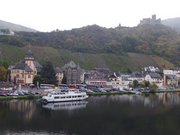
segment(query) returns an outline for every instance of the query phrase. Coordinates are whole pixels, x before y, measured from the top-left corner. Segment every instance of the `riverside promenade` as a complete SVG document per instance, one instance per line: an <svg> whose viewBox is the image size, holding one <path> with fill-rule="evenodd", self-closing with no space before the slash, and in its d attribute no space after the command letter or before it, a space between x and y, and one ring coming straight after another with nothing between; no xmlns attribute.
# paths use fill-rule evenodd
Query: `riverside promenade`
<svg viewBox="0 0 180 135"><path fill-rule="evenodd" d="M20 89L14 90L18 93L19 92L24 92L25 94L10 95L6 95L0 96L0 99L29 99L40 98L45 95L46 95L50 92L55 90L59 90L57 89L49 89L35 88L27 87L23 87ZM148 91L128 91L130 90L124 91L119 91L103 92L87 92L88 95L91 96L109 95L115 95L130 94L134 94L138 95L143 94L141 95L145 94L162 93L169 93L174 92L172 93L179 92L180 92L180 89L162 89L164 90Z"/></svg>

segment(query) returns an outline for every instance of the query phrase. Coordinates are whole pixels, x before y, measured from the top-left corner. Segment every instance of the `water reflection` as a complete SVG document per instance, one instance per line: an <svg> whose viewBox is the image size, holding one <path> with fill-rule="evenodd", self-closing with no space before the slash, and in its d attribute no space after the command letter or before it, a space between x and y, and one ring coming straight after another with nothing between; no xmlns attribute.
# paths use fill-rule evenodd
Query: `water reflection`
<svg viewBox="0 0 180 135"><path fill-rule="evenodd" d="M180 93L157 93L155 94L134 95L116 95L104 96L100 96L89 98L89 102L93 103L93 105L94 105L99 102L101 102L105 100L108 104L110 102L118 103L116 102L124 103L128 103L133 106L134 104L135 106L140 105L146 107L151 107L166 106L175 106L180 105Z"/></svg>
<svg viewBox="0 0 180 135"><path fill-rule="evenodd" d="M156 94L136 95L115 95L105 96L107 95L101 96L95 96L89 97L88 101L84 100L82 101L62 102L53 103L49 103L45 105L42 105L43 108L46 108L52 110L70 110L86 108L86 107L89 101L90 103L90 105L98 105L102 106L101 102L112 103L128 103L132 105L142 104L144 107L155 107L160 105L169 106L173 106L180 105L180 93L158 93ZM12 100L4 100L0 101L0 107L5 107L11 111L15 111L19 113L24 119L29 120L32 118L33 114L37 108L38 107L39 108L40 106L37 106L37 105L36 101L30 100L20 100L14 99Z"/></svg>
<svg viewBox="0 0 180 135"><path fill-rule="evenodd" d="M89 101L82 100L84 101L79 101L65 102L50 103L49 103L45 105L42 105L42 107L47 109L54 110L72 110L86 108L86 106L88 102Z"/></svg>
<svg viewBox="0 0 180 135"><path fill-rule="evenodd" d="M31 100L20 100L15 99L11 100L7 100L1 101L0 106L6 107L6 109L8 109L10 111L15 113L16 111L18 115L17 116L22 118L23 119L29 121L27 120L31 120L36 109L36 106L35 106L33 101ZM2 111L1 109L0 113Z"/></svg>
<svg viewBox="0 0 180 135"><path fill-rule="evenodd" d="M121 95L99 96L90 96L87 101L69 102L49 104L43 106L37 102L33 100L12 100L0 101L0 134L6 135L22 135L26 134L28 135L32 134L43 135L41 134L50 135L57 135L55 134L70 135L74 134L77 135L114 135L118 134L137 135L157 135L161 134L165 135L174 134L180 134L180 116L179 118L180 110L180 93L158 93L160 94L138 95Z"/></svg>

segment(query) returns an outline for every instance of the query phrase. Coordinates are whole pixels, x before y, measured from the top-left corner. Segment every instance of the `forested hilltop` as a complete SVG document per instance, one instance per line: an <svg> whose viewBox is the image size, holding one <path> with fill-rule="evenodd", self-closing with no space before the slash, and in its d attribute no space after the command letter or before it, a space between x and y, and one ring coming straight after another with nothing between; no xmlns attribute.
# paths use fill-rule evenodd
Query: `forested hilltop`
<svg viewBox="0 0 180 135"><path fill-rule="evenodd" d="M175 17L177 18L170 18L162 21L162 25L163 24L166 26L170 27L176 31L180 34L180 17Z"/></svg>
<svg viewBox="0 0 180 135"><path fill-rule="evenodd" d="M40 47L39 51L44 48L51 48L51 50L55 50L55 52L50 52L49 56L44 56L39 52L42 56L41 57L36 54L36 49L34 49L35 53L39 59L43 61L43 58L46 57L53 60L56 65L62 65L70 59L74 59L74 61L79 63L86 68L92 68L98 66L98 62L102 66L108 67L116 70L120 69L124 70L128 68L133 70L142 67L140 66L148 65L148 61L146 64L141 64L149 59L144 60L144 58L148 56L153 58L155 64L162 67L172 65L171 62L176 66L180 66L180 37L175 31L170 28L163 25L143 25L135 27L125 27L119 26L115 28L105 28L94 25L75 29L64 31L60 31L58 30L46 33L38 32L35 33L31 32L18 32L13 36L0 36L0 41L1 45L7 45L14 46L20 48L27 48L28 44L33 48L38 48ZM124 66L121 62L129 60L129 64L127 61ZM85 60L82 58L79 60L77 55L81 55ZM88 63L88 59L85 57L89 58L90 63ZM95 58L95 62L91 59ZM135 60L135 64L131 64L134 62ZM136 62L138 59L139 63ZM134 56L130 58L133 54ZM53 55L57 54L57 56ZM140 57L136 55L142 56Z"/></svg>

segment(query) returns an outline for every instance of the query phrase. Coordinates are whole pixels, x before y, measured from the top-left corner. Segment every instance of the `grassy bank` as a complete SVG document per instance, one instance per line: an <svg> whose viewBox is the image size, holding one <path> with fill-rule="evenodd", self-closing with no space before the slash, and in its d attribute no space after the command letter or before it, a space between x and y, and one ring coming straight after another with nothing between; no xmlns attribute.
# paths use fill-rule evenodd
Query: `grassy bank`
<svg viewBox="0 0 180 135"><path fill-rule="evenodd" d="M88 93L89 96L93 96L104 95L115 95L130 94L136 94L136 93L129 91L125 92L127 91L121 92L122 91L118 92L119 91L115 92L102 92ZM180 89L174 89L176 90L171 90L157 91L152 91L142 92L140 93L145 94L160 93L167 93L176 92L180 92Z"/></svg>
<svg viewBox="0 0 180 135"><path fill-rule="evenodd" d="M88 93L89 96L93 96L104 95L116 95L129 94L135 94L131 92L96 92L94 93Z"/></svg>
<svg viewBox="0 0 180 135"><path fill-rule="evenodd" d="M29 95L25 96L0 96L0 100L7 99L33 99L42 98L40 96L32 95Z"/></svg>

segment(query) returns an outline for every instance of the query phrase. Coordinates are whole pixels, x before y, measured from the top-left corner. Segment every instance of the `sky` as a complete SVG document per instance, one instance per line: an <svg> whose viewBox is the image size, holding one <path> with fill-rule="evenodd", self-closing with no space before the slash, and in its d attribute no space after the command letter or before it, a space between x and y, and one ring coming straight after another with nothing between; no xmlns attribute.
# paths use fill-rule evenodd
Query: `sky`
<svg viewBox="0 0 180 135"><path fill-rule="evenodd" d="M119 25L132 27L137 25L142 18L148 18L155 14L156 14L157 18L165 19L170 18L176 17L180 17L180 7L179 9L180 1L178 0L0 0L0 20L7 21L13 23L19 24L25 26L41 31L46 32L51 31L56 29L63 30L69 30L73 28L79 28L84 26L96 24L103 27L111 28L115 27Z"/></svg>

